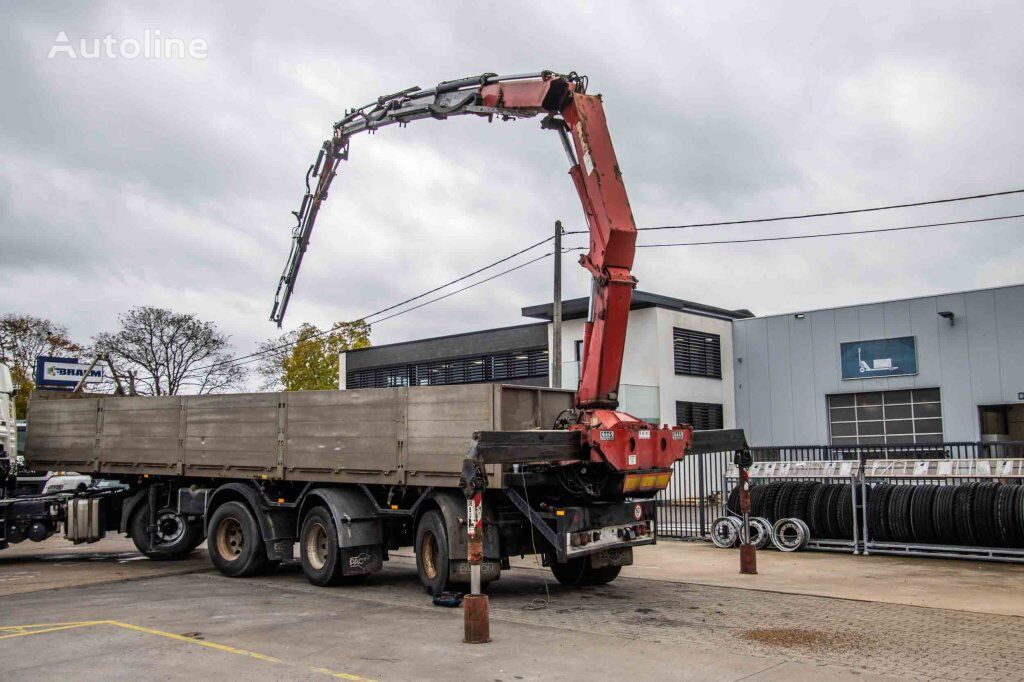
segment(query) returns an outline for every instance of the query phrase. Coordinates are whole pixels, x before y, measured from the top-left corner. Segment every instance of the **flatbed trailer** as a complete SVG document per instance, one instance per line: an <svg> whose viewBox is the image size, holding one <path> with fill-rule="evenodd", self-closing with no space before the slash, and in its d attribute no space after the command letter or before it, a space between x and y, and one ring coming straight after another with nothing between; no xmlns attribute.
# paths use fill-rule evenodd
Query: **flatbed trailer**
<svg viewBox="0 0 1024 682"><path fill-rule="evenodd" d="M267 571L298 552L309 581L323 585L361 579L381 569L391 549L413 546L422 583L430 593L468 580L465 497L460 488L463 466L475 435L482 432L549 433L561 414L573 407L573 391L522 386L474 384L450 386L166 397L80 397L37 393L30 402L26 465L34 469L77 472L120 482L124 488L88 503L73 501L62 516L69 540L93 541L109 530L127 533L145 555L155 559L181 559L206 538L212 562L226 576L245 576ZM569 584L609 582L632 560L632 547L655 543L656 515L653 493L623 492L640 486L640 474L621 474L588 461L533 464L488 464L484 525L483 582L497 580L511 556L539 554L560 580Z"/></svg>

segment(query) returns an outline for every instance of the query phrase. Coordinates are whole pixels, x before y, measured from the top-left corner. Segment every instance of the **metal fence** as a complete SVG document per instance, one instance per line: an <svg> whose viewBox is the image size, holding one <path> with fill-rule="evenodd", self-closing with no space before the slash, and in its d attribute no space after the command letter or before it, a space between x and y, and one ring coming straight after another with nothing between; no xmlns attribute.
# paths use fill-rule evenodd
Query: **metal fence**
<svg viewBox="0 0 1024 682"><path fill-rule="evenodd" d="M689 540L708 539L711 525L716 518L725 514L725 502L729 491L726 472L734 457L734 452L728 451L689 456L675 463L673 476L668 487L658 495L659 519L658 535ZM813 445L792 446L750 447L755 461L828 461L890 459L967 459L990 458L1024 458L1024 441L1006 442L956 442L928 444L841 446Z"/></svg>

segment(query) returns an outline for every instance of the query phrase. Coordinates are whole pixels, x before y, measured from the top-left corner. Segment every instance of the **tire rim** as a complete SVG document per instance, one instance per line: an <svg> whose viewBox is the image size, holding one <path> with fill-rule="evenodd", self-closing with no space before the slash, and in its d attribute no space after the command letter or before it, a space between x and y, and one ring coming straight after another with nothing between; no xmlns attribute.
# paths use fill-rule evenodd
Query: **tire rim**
<svg viewBox="0 0 1024 682"><path fill-rule="evenodd" d="M242 553L245 547L245 540L243 528L237 519L228 517L221 520L218 525L215 534L217 551L223 559L230 562L236 560Z"/></svg>
<svg viewBox="0 0 1024 682"><path fill-rule="evenodd" d="M162 544L172 544L181 539L185 532L185 521L177 513L166 511L158 516L156 524L156 536Z"/></svg>
<svg viewBox="0 0 1024 682"><path fill-rule="evenodd" d="M439 549L437 539L432 531L426 530L422 539L421 552L423 571L428 580L434 580L438 574L438 559Z"/></svg>
<svg viewBox="0 0 1024 682"><path fill-rule="evenodd" d="M317 571L321 570L326 566L328 557L328 535L327 530L323 524L319 522L314 522L309 527L307 531L304 546L306 558L310 566Z"/></svg>

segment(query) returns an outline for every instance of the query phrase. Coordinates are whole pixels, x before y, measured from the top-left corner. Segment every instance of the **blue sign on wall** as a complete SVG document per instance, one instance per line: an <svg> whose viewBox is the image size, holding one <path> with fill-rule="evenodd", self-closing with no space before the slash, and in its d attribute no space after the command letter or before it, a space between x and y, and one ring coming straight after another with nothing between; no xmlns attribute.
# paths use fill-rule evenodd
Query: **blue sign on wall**
<svg viewBox="0 0 1024 682"><path fill-rule="evenodd" d="M917 374L916 342L913 336L896 338L870 340L842 343L840 347L842 375L842 380L877 378Z"/></svg>

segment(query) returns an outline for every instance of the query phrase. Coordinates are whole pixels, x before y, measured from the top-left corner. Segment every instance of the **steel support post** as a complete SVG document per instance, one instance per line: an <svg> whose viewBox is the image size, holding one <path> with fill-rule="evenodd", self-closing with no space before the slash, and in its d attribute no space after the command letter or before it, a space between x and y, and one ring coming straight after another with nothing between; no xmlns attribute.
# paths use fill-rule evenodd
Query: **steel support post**
<svg viewBox="0 0 1024 682"><path fill-rule="evenodd" d="M481 567L483 559L483 533L482 520L483 490L477 490L471 497L467 498L467 518L468 560L471 572L471 593L465 596L463 601L464 613L464 643L485 643L490 641L489 632L489 605L487 595L481 594Z"/></svg>

